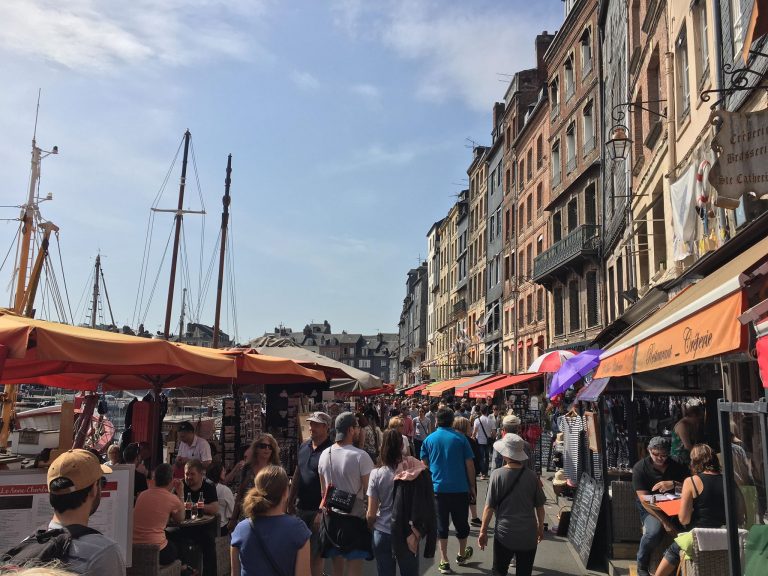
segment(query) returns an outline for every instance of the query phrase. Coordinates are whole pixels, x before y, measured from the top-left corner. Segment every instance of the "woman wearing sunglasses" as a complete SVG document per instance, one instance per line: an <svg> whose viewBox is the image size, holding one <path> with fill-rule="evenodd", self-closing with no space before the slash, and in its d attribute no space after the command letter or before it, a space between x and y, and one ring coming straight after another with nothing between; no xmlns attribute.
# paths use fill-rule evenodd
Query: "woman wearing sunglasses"
<svg viewBox="0 0 768 576"><path fill-rule="evenodd" d="M254 479L258 472L270 465L280 466L279 447L275 439L271 434L263 433L252 442L250 449L250 457L244 466L242 471L238 489L236 494L234 511L227 525L227 529L231 532L242 518L242 502L247 492L254 487Z"/></svg>

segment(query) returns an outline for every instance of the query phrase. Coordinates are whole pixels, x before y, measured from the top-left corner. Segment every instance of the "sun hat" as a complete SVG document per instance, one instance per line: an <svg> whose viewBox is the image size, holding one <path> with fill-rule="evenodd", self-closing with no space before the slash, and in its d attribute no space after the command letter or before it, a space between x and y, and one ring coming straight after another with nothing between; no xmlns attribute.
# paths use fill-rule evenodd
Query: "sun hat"
<svg viewBox="0 0 768 576"><path fill-rule="evenodd" d="M566 478L564 470L560 469L561 470L557 470L552 481L553 485L563 485L567 483L567 478Z"/></svg>
<svg viewBox="0 0 768 576"><path fill-rule="evenodd" d="M342 412L336 417L335 424L336 435L335 436L335 442L343 441L349 429L357 425L357 420L355 414L351 412Z"/></svg>
<svg viewBox="0 0 768 576"><path fill-rule="evenodd" d="M502 423L502 427L513 426L520 426L521 422L520 418L514 414L508 414L503 418Z"/></svg>
<svg viewBox="0 0 768 576"><path fill-rule="evenodd" d="M314 422L324 424L330 428L332 421L331 416L326 413L320 411L316 411L311 414L307 419L308 422Z"/></svg>
<svg viewBox="0 0 768 576"><path fill-rule="evenodd" d="M89 451L81 449L74 449L63 453L49 466L47 474L47 481L50 493L57 495L70 493L85 489L99 481L104 474L108 474L112 472L111 468L100 463L97 457ZM51 482L60 478L65 478L71 482L72 486L55 490L50 489Z"/></svg>
<svg viewBox="0 0 768 576"><path fill-rule="evenodd" d="M495 442L493 446L494 448L501 456L520 462L527 460L528 456L524 450L525 442L521 437L516 434L508 433L502 439Z"/></svg>

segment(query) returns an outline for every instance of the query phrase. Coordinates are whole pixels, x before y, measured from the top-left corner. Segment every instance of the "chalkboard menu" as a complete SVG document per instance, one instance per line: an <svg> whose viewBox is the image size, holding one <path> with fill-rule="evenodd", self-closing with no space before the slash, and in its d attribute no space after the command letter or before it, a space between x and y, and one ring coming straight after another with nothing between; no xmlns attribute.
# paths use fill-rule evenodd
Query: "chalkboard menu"
<svg viewBox="0 0 768 576"><path fill-rule="evenodd" d="M597 482L585 472L580 478L571 511L571 515L568 533L568 539L578 554L584 566L587 567L594 537L596 532L604 491L603 485Z"/></svg>

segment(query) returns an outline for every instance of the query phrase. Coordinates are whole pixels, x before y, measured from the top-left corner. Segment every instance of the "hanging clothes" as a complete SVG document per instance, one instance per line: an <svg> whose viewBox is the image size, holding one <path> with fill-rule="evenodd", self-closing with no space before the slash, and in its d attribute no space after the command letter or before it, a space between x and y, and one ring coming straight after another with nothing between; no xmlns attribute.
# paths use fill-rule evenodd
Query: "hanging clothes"
<svg viewBox="0 0 768 576"><path fill-rule="evenodd" d="M695 241L696 233L696 221L697 215L695 210L696 192L696 168L691 164L680 178L670 186L670 193L672 213L673 239L673 260L681 261L692 254L691 243Z"/></svg>
<svg viewBox="0 0 768 576"><path fill-rule="evenodd" d="M567 415L561 418L561 428L564 434L564 469L569 485L573 486L577 485L582 455L581 446L582 442L580 437L586 428L582 417L578 415L571 416Z"/></svg>

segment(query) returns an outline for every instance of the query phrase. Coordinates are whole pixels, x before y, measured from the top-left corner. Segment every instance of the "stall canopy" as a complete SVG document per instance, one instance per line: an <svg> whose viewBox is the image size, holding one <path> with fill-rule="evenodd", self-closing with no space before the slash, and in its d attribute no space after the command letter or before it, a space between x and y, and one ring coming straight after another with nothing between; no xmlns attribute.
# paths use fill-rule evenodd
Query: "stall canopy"
<svg viewBox="0 0 768 576"><path fill-rule="evenodd" d="M455 396L462 396L467 394L470 389L489 383L493 379L504 377L504 375L482 374L477 376L469 378L469 379L459 386L457 386L455 392L454 391Z"/></svg>
<svg viewBox="0 0 768 576"><path fill-rule="evenodd" d="M423 384L417 385L408 389L403 393L408 396L412 396L416 394L418 392L422 392L429 384L430 383L427 383Z"/></svg>
<svg viewBox="0 0 768 576"><path fill-rule="evenodd" d="M740 278L743 273L768 258L768 238L765 238L697 283L687 288L646 319L635 326L608 347L600 359L600 364L595 373L596 378L628 375L691 362L701 359L742 350L745 345L744 329L738 319L745 306L745 299Z"/></svg>
<svg viewBox="0 0 768 576"><path fill-rule="evenodd" d="M451 390L470 379L468 378L455 378L438 382L429 387L421 394L432 397L439 397L445 392Z"/></svg>
<svg viewBox="0 0 768 576"><path fill-rule="evenodd" d="M477 386L469 391L469 398L492 398L497 391L531 381L542 377L542 375L534 373L532 374L526 373L524 374L503 376L481 386Z"/></svg>

